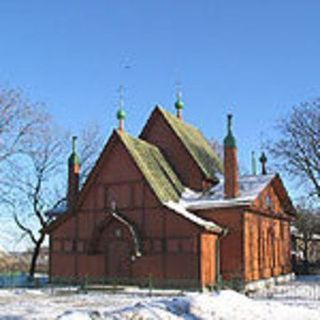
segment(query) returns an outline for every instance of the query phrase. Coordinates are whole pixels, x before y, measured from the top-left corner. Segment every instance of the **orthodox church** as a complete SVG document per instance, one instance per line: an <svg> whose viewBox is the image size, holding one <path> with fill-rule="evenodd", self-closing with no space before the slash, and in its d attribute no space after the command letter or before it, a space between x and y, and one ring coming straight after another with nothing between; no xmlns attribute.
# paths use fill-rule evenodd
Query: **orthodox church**
<svg viewBox="0 0 320 320"><path fill-rule="evenodd" d="M295 217L295 210L279 174L267 174L265 154L261 155L262 173L241 176L238 169L237 144L232 128L232 116L228 114L223 161L218 156L199 130L183 120L182 113L185 106L179 97L175 104L176 116L159 106L155 107L137 139L125 131L125 111L121 108L117 114L119 128L113 131L83 187L79 189L80 160L77 154L74 138L72 152L68 162L68 181L67 206L44 231L49 234L50 252L50 281L74 280L79 282L84 280L125 283L130 284L142 284L152 276L154 285L164 286L204 287L214 285L219 279L228 280L238 279L247 282L274 277L291 273L290 241L290 223Z"/></svg>

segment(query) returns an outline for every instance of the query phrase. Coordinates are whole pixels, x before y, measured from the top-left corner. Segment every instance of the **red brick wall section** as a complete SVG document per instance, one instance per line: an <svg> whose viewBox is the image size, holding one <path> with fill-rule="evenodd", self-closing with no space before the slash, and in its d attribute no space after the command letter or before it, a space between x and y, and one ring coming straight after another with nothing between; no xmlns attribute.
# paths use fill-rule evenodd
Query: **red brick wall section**
<svg viewBox="0 0 320 320"><path fill-rule="evenodd" d="M291 246L290 225L290 221L292 217L285 213L282 202L277 195L275 184L272 183L263 190L258 198L254 202L252 208L257 211L254 213L248 211L245 215L245 233L246 235L244 244L246 260L245 271L245 276L248 281L283 274L291 272L291 265L290 250ZM264 215L259 214L260 211Z"/></svg>
<svg viewBox="0 0 320 320"><path fill-rule="evenodd" d="M227 198L234 198L238 196L239 194L239 175L238 168L237 149L233 147L226 147L225 145L224 150L224 168L225 182L224 186L225 196Z"/></svg>
<svg viewBox="0 0 320 320"><path fill-rule="evenodd" d="M290 230L288 221L281 219L277 219L248 212L245 212L245 238L244 242L245 256L245 281L251 281L289 273L291 272L290 249Z"/></svg>
<svg viewBox="0 0 320 320"><path fill-rule="evenodd" d="M68 208L72 210L76 204L78 199L79 189L79 181L80 165L78 164L73 164L69 163L68 166L68 185L67 198Z"/></svg>

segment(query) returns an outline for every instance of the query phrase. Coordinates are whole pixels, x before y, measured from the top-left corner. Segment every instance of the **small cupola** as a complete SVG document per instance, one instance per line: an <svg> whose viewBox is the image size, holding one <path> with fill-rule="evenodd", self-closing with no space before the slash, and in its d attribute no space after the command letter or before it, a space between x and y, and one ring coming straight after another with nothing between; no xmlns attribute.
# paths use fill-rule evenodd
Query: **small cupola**
<svg viewBox="0 0 320 320"><path fill-rule="evenodd" d="M124 128L126 116L126 113L124 109L124 90L123 86L120 86L119 91L119 108L116 115L119 122L119 128L120 133L124 132Z"/></svg>
<svg viewBox="0 0 320 320"><path fill-rule="evenodd" d="M177 112L177 118L181 120L183 119L182 116L182 112L184 108L184 104L182 100L182 99L181 95L182 96L180 91L178 91L177 95L177 99L175 103L175 107Z"/></svg>
<svg viewBox="0 0 320 320"><path fill-rule="evenodd" d="M239 181L238 162L237 153L236 140L233 134L232 129L232 116L230 113L227 117L227 135L224 140L224 174L225 178L224 185L224 192L226 200L227 199L238 197L240 192Z"/></svg>
<svg viewBox="0 0 320 320"><path fill-rule="evenodd" d="M124 124L126 116L126 114L124 110L124 108L123 110L122 108L117 111L117 118L119 122L119 130L120 132L124 132Z"/></svg>

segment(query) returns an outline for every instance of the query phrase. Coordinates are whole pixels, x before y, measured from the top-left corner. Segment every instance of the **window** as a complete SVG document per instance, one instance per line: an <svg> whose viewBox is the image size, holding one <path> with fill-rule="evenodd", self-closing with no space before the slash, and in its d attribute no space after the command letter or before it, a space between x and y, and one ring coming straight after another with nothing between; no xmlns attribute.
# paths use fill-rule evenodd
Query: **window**
<svg viewBox="0 0 320 320"><path fill-rule="evenodd" d="M265 199L265 204L267 208L271 209L272 207L272 201L270 195L267 195Z"/></svg>
<svg viewBox="0 0 320 320"><path fill-rule="evenodd" d="M107 187L105 188L104 197L104 208L107 210L114 209L119 201L116 200L118 200L116 194L114 190L114 188Z"/></svg>
<svg viewBox="0 0 320 320"><path fill-rule="evenodd" d="M115 237L118 238L122 238L123 233L121 229L120 228L116 228L114 232Z"/></svg>

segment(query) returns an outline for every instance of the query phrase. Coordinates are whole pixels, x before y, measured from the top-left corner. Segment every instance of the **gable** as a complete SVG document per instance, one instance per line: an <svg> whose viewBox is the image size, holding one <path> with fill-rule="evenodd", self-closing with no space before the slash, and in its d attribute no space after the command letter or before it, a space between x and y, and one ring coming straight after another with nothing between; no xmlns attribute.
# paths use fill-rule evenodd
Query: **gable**
<svg viewBox="0 0 320 320"><path fill-rule="evenodd" d="M112 206L112 203L115 203L117 208L122 209L141 207L142 205L143 193L153 193L148 191L148 186L145 181L144 176L136 165L128 151L120 139L116 136L112 144L108 146L105 152L101 157L101 161L98 169L93 171L97 172L92 179L90 185L78 206L77 210L95 210L101 210L103 211ZM154 194L150 196L146 204L151 206L156 204L157 200Z"/></svg>
<svg viewBox="0 0 320 320"><path fill-rule="evenodd" d="M99 185L114 183L116 184L111 191L115 200L122 202L127 202L125 195L126 193L124 189L128 189L127 183L133 184L136 180L143 180L153 194L159 201L164 202L171 200L177 202L184 188L182 184L157 147L139 139L134 138L125 132L120 133L115 130L106 147L97 162L97 164L93 169L80 195L79 207L84 201L90 185L96 181ZM92 190L93 194L98 194L98 190ZM136 189L135 194L143 192ZM111 163L114 166L110 167ZM110 160L106 159L108 156Z"/></svg>
<svg viewBox="0 0 320 320"><path fill-rule="evenodd" d="M262 190L254 201L252 205L253 207L261 209L263 211L270 211L274 212L278 214L284 214L295 215L295 209L288 194L282 181L279 175L275 175L268 185Z"/></svg>
<svg viewBox="0 0 320 320"><path fill-rule="evenodd" d="M223 170L222 164L220 160L211 147L208 142L200 131L200 130L186 123L181 121L176 117L163 109L160 109L163 115L176 134L181 140L187 149L193 157L199 166L206 176L213 178L219 172L221 173Z"/></svg>
<svg viewBox="0 0 320 320"><path fill-rule="evenodd" d="M111 202L116 202L117 207L121 208L149 206L152 207L156 205L158 201L157 197L152 190L124 144L116 131L114 131L105 146L90 173L83 187L80 191L77 207L74 212L68 212L57 217L44 231L48 233L68 220L77 212L83 211L87 213L94 212L104 212L111 204ZM84 223L87 225L88 221Z"/></svg>
<svg viewBox="0 0 320 320"><path fill-rule="evenodd" d="M196 128L180 120L170 113L159 107L156 107L141 134L140 137L154 144L163 149L165 153L171 155L174 150L170 150L170 144L174 138L177 138L182 146L185 154L181 156L181 161L187 161L188 156L201 173L201 180L205 178L215 178L218 172L222 172L223 168L222 163L200 131ZM152 132L153 127L157 125L157 123L162 121L171 131L166 130L166 135L168 135L166 143L162 143L156 135L161 134L164 129L162 128L156 132ZM179 162L172 155L169 160L177 169L179 172Z"/></svg>

